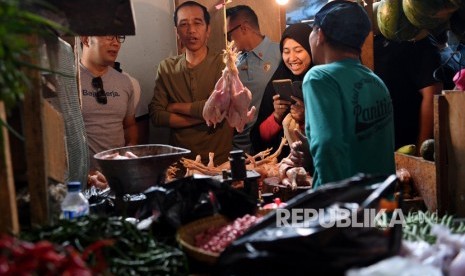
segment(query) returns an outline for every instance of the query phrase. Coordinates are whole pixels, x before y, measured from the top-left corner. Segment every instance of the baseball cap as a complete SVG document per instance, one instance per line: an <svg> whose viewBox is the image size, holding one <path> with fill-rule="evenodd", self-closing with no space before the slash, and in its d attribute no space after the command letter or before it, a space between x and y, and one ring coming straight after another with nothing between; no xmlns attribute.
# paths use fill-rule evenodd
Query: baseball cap
<svg viewBox="0 0 465 276"><path fill-rule="evenodd" d="M328 3L319 10L315 16L314 25L318 26L323 30L324 34L334 41L353 48L360 49L362 46L371 29L371 23L366 12L362 6L355 2L342 0L336 0Z"/></svg>

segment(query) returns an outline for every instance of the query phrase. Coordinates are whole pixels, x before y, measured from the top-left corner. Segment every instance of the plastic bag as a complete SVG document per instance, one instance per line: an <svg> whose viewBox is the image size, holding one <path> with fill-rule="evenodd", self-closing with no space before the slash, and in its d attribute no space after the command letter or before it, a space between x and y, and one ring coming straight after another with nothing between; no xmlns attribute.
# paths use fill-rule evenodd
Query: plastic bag
<svg viewBox="0 0 465 276"><path fill-rule="evenodd" d="M364 212L379 209L380 199L387 198L388 202L392 197L397 179L395 175L384 177L371 177L361 175L336 183L327 184L318 189L301 194L289 201L287 207L269 214L261 222L250 229L240 238L234 242L221 254L217 264L217 274L222 275L342 275L348 268L366 266L393 255L399 250L401 238L401 222L383 230L368 223L361 227L357 227L353 225L341 227L344 223L352 220L358 223L364 220ZM287 225L282 223L282 213L287 212L294 215L301 210L319 210L311 219L291 221L297 216L290 216L291 220ZM332 210L350 210L343 212L332 212Z"/></svg>
<svg viewBox="0 0 465 276"><path fill-rule="evenodd" d="M254 213L258 205L246 194L230 187L230 185L211 178L204 178L196 179L188 176L187 178L179 179L161 186L155 186L150 188L144 192L147 197L148 204L146 208L148 212L158 214L159 221L166 223L172 228L176 229L185 224L204 217L219 213L233 219L248 214Z"/></svg>
<svg viewBox="0 0 465 276"><path fill-rule="evenodd" d="M399 256L395 256L364 268L351 269L347 272L345 276L371 276L375 275L382 276L412 276L416 275L429 276L443 276L441 270L436 267L429 265L422 264L413 260L405 258Z"/></svg>

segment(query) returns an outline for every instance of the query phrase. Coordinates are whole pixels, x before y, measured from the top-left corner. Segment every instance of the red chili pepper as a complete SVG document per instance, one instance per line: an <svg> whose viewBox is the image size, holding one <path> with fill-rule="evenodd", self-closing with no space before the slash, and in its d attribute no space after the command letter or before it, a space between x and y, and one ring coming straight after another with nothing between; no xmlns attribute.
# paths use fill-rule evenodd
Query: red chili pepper
<svg viewBox="0 0 465 276"><path fill-rule="evenodd" d="M95 265L96 266L92 267L93 272L97 273L103 273L107 268L108 267L104 256L102 253L102 248L108 246L112 246L115 244L116 240L112 239L104 239L106 240L101 240L97 241L85 248L85 249L82 254L82 259L87 261L89 256L92 252L94 254L96 259L95 261Z"/></svg>
<svg viewBox="0 0 465 276"><path fill-rule="evenodd" d="M56 246L52 243L44 240L36 243L36 244L19 240L13 237L5 235L0 238L0 275L28 276L32 274L45 275L92 275L92 273L78 253L72 246L65 247L64 250L58 251ZM114 244L109 241L104 241L100 247L107 244ZM97 251L99 246L95 246Z"/></svg>
<svg viewBox="0 0 465 276"><path fill-rule="evenodd" d="M55 265L58 265L62 263L66 258L64 255L51 250L52 251L43 252L45 253L40 256L36 256L42 261L40 262L49 262Z"/></svg>
<svg viewBox="0 0 465 276"><path fill-rule="evenodd" d="M104 256L100 250L96 252L95 251L96 256L96 260L95 265L96 266L92 267L92 271L96 274L103 274L108 267L106 260Z"/></svg>
<svg viewBox="0 0 465 276"><path fill-rule="evenodd" d="M54 246L51 242L43 240L36 243L34 247L32 249L32 253L36 256L41 256L42 254L52 250L53 251L55 250Z"/></svg>
<svg viewBox="0 0 465 276"><path fill-rule="evenodd" d="M86 268L75 268L71 267L69 268L68 268L64 271L63 271L61 275L64 276L91 276L92 274L90 270Z"/></svg>
<svg viewBox="0 0 465 276"><path fill-rule="evenodd" d="M72 246L67 246L66 249L68 253L68 265L80 268L87 268L85 263L83 259L79 254Z"/></svg>
<svg viewBox="0 0 465 276"><path fill-rule="evenodd" d="M0 256L0 275L6 275L6 274L9 270L10 269L10 265L9 265L7 257L3 256Z"/></svg>
<svg viewBox="0 0 465 276"><path fill-rule="evenodd" d="M95 242L91 244L85 248L82 254L82 259L87 260L88 257L90 253L92 253L98 250L103 247L115 245L114 244L116 241L113 239L103 239L105 240L100 240Z"/></svg>
<svg viewBox="0 0 465 276"><path fill-rule="evenodd" d="M14 241L13 237L9 236L4 234L4 235L1 236L0 241L0 248L12 248L14 243Z"/></svg>
<svg viewBox="0 0 465 276"><path fill-rule="evenodd" d="M26 256L22 258L17 258L13 259L13 265L18 268L19 271L30 272L32 272L38 269L40 263L39 263L38 259L33 257L27 256Z"/></svg>

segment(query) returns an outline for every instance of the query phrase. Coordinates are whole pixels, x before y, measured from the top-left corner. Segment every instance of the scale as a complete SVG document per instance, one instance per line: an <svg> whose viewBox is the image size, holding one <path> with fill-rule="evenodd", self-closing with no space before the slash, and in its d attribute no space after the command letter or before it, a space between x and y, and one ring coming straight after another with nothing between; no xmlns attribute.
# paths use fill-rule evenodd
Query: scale
<svg viewBox="0 0 465 276"><path fill-rule="evenodd" d="M254 200L260 200L258 179L262 176L254 170L246 170L245 159L244 154L242 150L235 150L230 152L229 163L230 161L230 170L223 170L221 175L213 176L212 178L224 183L228 183L235 188L242 191L248 195Z"/></svg>
<svg viewBox="0 0 465 276"><path fill-rule="evenodd" d="M95 188L90 188L94 190L87 193L87 197L90 201L91 212L103 215L120 215L128 217L137 217L139 210L145 205L147 197L143 192L116 193L109 188L99 191ZM260 197L258 179L262 176L254 170L246 170L244 152L241 150L230 151L229 161L231 170L224 170L221 175L210 176L195 174L193 177L197 179L202 178L211 178L230 185L250 196L251 199L259 203ZM159 184L159 178L155 177L151 186L164 186ZM112 184L118 183L117 187L122 187L121 182L115 182L115 178L107 177L109 181L113 180ZM176 180L182 182L182 178ZM122 180L119 177L118 181ZM132 178L137 177L133 175Z"/></svg>

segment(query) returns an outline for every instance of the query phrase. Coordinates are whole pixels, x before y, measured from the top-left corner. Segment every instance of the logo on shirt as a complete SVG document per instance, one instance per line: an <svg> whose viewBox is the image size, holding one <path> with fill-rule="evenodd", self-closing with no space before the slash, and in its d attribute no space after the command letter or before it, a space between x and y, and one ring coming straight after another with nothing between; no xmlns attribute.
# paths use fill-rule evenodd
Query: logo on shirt
<svg viewBox="0 0 465 276"><path fill-rule="evenodd" d="M95 91L89 91L85 89L83 89L83 96L88 96L95 97L97 96L97 92ZM121 95L118 92L114 91L106 91L106 96L109 97L118 97Z"/></svg>
<svg viewBox="0 0 465 276"><path fill-rule="evenodd" d="M366 138L386 126L390 121L392 114L392 105L389 96L376 101L373 104L366 106L359 102L359 96L360 90L363 86L363 84L368 82L372 83L372 80L363 80L354 84L353 109L353 113L355 117L355 133L359 140L362 140Z"/></svg>
<svg viewBox="0 0 465 276"><path fill-rule="evenodd" d="M271 63L270 62L266 62L264 65L264 71L267 72L271 69Z"/></svg>

